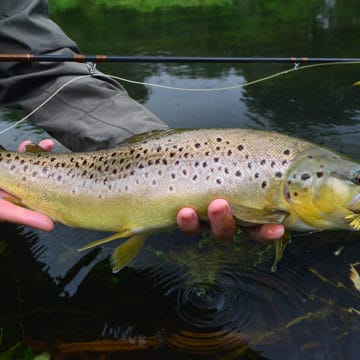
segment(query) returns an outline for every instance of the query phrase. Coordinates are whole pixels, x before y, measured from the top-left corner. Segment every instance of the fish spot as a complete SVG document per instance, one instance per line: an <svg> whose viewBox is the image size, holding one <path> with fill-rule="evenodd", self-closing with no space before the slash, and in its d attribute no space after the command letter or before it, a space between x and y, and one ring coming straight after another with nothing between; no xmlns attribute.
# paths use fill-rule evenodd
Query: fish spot
<svg viewBox="0 0 360 360"><path fill-rule="evenodd" d="M313 159L313 156L309 155L308 158L309 159Z"/></svg>
<svg viewBox="0 0 360 360"><path fill-rule="evenodd" d="M209 150L208 152L207 150L205 153L205 156L209 156L210 154Z"/></svg>
<svg viewBox="0 0 360 360"><path fill-rule="evenodd" d="M57 158L54 157L50 158L50 162L54 162L56 159Z"/></svg>
<svg viewBox="0 0 360 360"><path fill-rule="evenodd" d="M217 142L221 142L222 140L222 138L218 137L216 139Z"/></svg>
<svg viewBox="0 0 360 360"><path fill-rule="evenodd" d="M118 153L114 152L111 154L111 157L115 157L117 154Z"/></svg>
<svg viewBox="0 0 360 360"><path fill-rule="evenodd" d="M43 167L45 168L42 168L42 171L45 175L48 171L48 168L47 167Z"/></svg>
<svg viewBox="0 0 360 360"><path fill-rule="evenodd" d="M187 175L187 170L185 169L182 171L184 175Z"/></svg>
<svg viewBox="0 0 360 360"><path fill-rule="evenodd" d="M306 173L305 173L301 175L301 180L305 181L306 180L307 180L311 177L310 174Z"/></svg>
<svg viewBox="0 0 360 360"><path fill-rule="evenodd" d="M156 185L156 180L152 180L152 185Z"/></svg>
<svg viewBox="0 0 360 360"><path fill-rule="evenodd" d="M287 150L284 150L283 154L285 155L289 155L290 154L290 150L289 149L285 149Z"/></svg>
<svg viewBox="0 0 360 360"><path fill-rule="evenodd" d="M217 151L220 151L221 149L220 145L219 147L218 145L216 148Z"/></svg>
<svg viewBox="0 0 360 360"><path fill-rule="evenodd" d="M265 188L267 186L267 182L265 181L263 181L261 185L262 188Z"/></svg>
<svg viewBox="0 0 360 360"><path fill-rule="evenodd" d="M320 178L325 174L322 172L317 172L316 174L318 178Z"/></svg>
<svg viewBox="0 0 360 360"><path fill-rule="evenodd" d="M36 177L38 173L37 171L34 171L32 174L33 177Z"/></svg>
<svg viewBox="0 0 360 360"><path fill-rule="evenodd" d="M249 155L247 155L249 154L245 155L245 159L249 159Z"/></svg>
<svg viewBox="0 0 360 360"><path fill-rule="evenodd" d="M244 146L242 145L238 145L237 148L240 152L241 151L244 149Z"/></svg>
<svg viewBox="0 0 360 360"><path fill-rule="evenodd" d="M60 175L58 175L57 178L58 181L61 181L62 180L62 176Z"/></svg>
<svg viewBox="0 0 360 360"><path fill-rule="evenodd" d="M162 149L163 148L159 145L156 149L157 152L160 152Z"/></svg>
<svg viewBox="0 0 360 360"><path fill-rule="evenodd" d="M219 161L219 157L215 157L214 160L214 162L218 162Z"/></svg>
<svg viewBox="0 0 360 360"><path fill-rule="evenodd" d="M162 169L158 170L158 175L162 175L162 170L160 170Z"/></svg>
<svg viewBox="0 0 360 360"><path fill-rule="evenodd" d="M166 159L163 159L163 164L166 165L168 164L166 163L168 163Z"/></svg>
<svg viewBox="0 0 360 360"><path fill-rule="evenodd" d="M201 144L200 143L196 143L194 146L196 147L194 148L200 148L201 146Z"/></svg>
<svg viewBox="0 0 360 360"><path fill-rule="evenodd" d="M85 169L82 173L82 176L86 176L87 175L87 171Z"/></svg>
<svg viewBox="0 0 360 360"><path fill-rule="evenodd" d="M275 166L276 165L274 161L272 161L271 164L271 168L274 168Z"/></svg>
<svg viewBox="0 0 360 360"><path fill-rule="evenodd" d="M298 194L297 192L294 192L294 195L295 197L299 195Z"/></svg>
<svg viewBox="0 0 360 360"><path fill-rule="evenodd" d="M176 174L174 173L172 173L171 176L172 179L175 179L176 178Z"/></svg>
<svg viewBox="0 0 360 360"><path fill-rule="evenodd" d="M275 177L281 178L282 176L282 172L278 171L276 172L275 173Z"/></svg>
<svg viewBox="0 0 360 360"><path fill-rule="evenodd" d="M287 160L283 160L282 163L283 167L287 162Z"/></svg>
<svg viewBox="0 0 360 360"><path fill-rule="evenodd" d="M23 167L23 171L25 171L26 172L28 168L28 165L26 165Z"/></svg>
<svg viewBox="0 0 360 360"><path fill-rule="evenodd" d="M259 178L259 173L255 173L254 178L257 178L255 179Z"/></svg>
<svg viewBox="0 0 360 360"><path fill-rule="evenodd" d="M113 169L112 173L115 175L116 173L117 175L118 170L117 169Z"/></svg>
<svg viewBox="0 0 360 360"><path fill-rule="evenodd" d="M150 167L153 163L153 162L150 158L150 161L149 159L147 163Z"/></svg>
<svg viewBox="0 0 360 360"><path fill-rule="evenodd" d="M247 166L250 170L252 168L252 164L250 161L247 165Z"/></svg>
<svg viewBox="0 0 360 360"><path fill-rule="evenodd" d="M205 160L202 165L204 169L206 166L207 168L207 162Z"/></svg>
<svg viewBox="0 0 360 360"><path fill-rule="evenodd" d="M94 174L90 174L90 177L88 178L93 179L94 178Z"/></svg>
<svg viewBox="0 0 360 360"><path fill-rule="evenodd" d="M223 183L222 182L222 180L218 178L217 180L216 178L216 183L219 184Z"/></svg>
<svg viewBox="0 0 360 360"><path fill-rule="evenodd" d="M265 159L262 159L260 162L261 165L265 165L266 161Z"/></svg>
<svg viewBox="0 0 360 360"><path fill-rule="evenodd" d="M173 190L173 187L171 186L170 185L169 189L172 193Z"/></svg>
<svg viewBox="0 0 360 360"><path fill-rule="evenodd" d="M158 165L159 164L161 160L159 158L155 160L155 164Z"/></svg>
<svg viewBox="0 0 360 360"><path fill-rule="evenodd" d="M130 173L130 176L133 176L135 172L133 169Z"/></svg>
<svg viewBox="0 0 360 360"><path fill-rule="evenodd" d="M180 161L178 159L175 163L175 165L179 165L180 163Z"/></svg>
<svg viewBox="0 0 360 360"><path fill-rule="evenodd" d="M13 170L17 167L15 165L11 165L10 170Z"/></svg>
<svg viewBox="0 0 360 360"><path fill-rule="evenodd" d="M138 153L137 154L135 157L135 159L139 159L141 155L142 154ZM122 160L123 160L123 159L122 158Z"/></svg>
<svg viewBox="0 0 360 360"><path fill-rule="evenodd" d="M224 168L224 172L227 174L229 174L229 172L228 168Z"/></svg>
<svg viewBox="0 0 360 360"><path fill-rule="evenodd" d="M192 179L194 181L196 181L198 178L197 174L196 176L195 174Z"/></svg>
<svg viewBox="0 0 360 360"><path fill-rule="evenodd" d="M227 155L230 156L232 155L232 150L228 150Z"/></svg>
<svg viewBox="0 0 360 360"><path fill-rule="evenodd" d="M138 166L139 169L143 169L144 167L144 166L141 162Z"/></svg>
<svg viewBox="0 0 360 360"><path fill-rule="evenodd" d="M189 154L190 153L184 153L184 158L188 158Z"/></svg>
<svg viewBox="0 0 360 360"><path fill-rule="evenodd" d="M82 163L82 165L87 165L87 160L85 158Z"/></svg>
<svg viewBox="0 0 360 360"><path fill-rule="evenodd" d="M235 176L240 177L241 177L242 174L241 171L238 170L235 172Z"/></svg>
<svg viewBox="0 0 360 360"><path fill-rule="evenodd" d="M196 167L198 167L200 164L197 160L194 165Z"/></svg>
<svg viewBox="0 0 360 360"><path fill-rule="evenodd" d="M177 154L174 152L170 152L169 156L171 157L171 158L175 156Z"/></svg>

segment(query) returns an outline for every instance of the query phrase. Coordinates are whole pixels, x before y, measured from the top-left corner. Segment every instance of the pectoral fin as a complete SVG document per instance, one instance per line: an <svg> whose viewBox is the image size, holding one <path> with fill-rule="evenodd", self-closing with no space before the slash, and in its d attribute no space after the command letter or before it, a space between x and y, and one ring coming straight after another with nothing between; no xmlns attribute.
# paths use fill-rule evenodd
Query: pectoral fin
<svg viewBox="0 0 360 360"><path fill-rule="evenodd" d="M141 249L145 241L146 236L142 235L134 235L131 237L115 249L111 257L111 266L114 274L119 271L129 263L138 253Z"/></svg>
<svg viewBox="0 0 360 360"><path fill-rule="evenodd" d="M235 203L231 203L230 205L233 216L237 219L238 223L245 226L269 223L278 224L282 223L288 214L286 211L280 210L268 210L251 208Z"/></svg>
<svg viewBox="0 0 360 360"><path fill-rule="evenodd" d="M83 251L100 245L105 243L110 242L116 239L121 238L128 237L132 235L131 231L125 230L124 231L116 233L108 237L89 243L78 249L78 251Z"/></svg>
<svg viewBox="0 0 360 360"><path fill-rule="evenodd" d="M271 271L274 272L277 270L277 265L281 259L285 250L285 249L291 238L289 232L285 231L285 234L279 239L274 240L275 253L275 257L274 262L272 266Z"/></svg>

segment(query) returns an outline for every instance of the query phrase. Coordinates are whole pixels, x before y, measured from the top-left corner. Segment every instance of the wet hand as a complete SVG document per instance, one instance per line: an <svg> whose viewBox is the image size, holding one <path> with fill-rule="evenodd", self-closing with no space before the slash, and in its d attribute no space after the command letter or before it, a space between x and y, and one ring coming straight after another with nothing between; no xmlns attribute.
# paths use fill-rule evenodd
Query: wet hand
<svg viewBox="0 0 360 360"><path fill-rule="evenodd" d="M53 221L47 216L25 208L16 205L6 200L9 195L4 191L0 189L0 221L4 221L14 223L26 225L42 230L46 231L50 231L53 229L54 225ZM46 151L50 151L54 146L54 142L48 139L41 141L38 145ZM29 141L24 141L18 146L18 151L25 151L27 145L32 143Z"/></svg>
<svg viewBox="0 0 360 360"><path fill-rule="evenodd" d="M224 199L216 199L209 204L208 211L208 217L210 221L212 231L215 237L218 239L227 241L233 239L236 229L236 224L231 212L229 204ZM257 241L261 242L274 240L280 238L284 233L284 226L275 224L265 224L265 225L248 228L243 229L250 237ZM200 221L194 209L190 208L182 208L177 215L177 223L181 231L188 233L197 233L200 227Z"/></svg>

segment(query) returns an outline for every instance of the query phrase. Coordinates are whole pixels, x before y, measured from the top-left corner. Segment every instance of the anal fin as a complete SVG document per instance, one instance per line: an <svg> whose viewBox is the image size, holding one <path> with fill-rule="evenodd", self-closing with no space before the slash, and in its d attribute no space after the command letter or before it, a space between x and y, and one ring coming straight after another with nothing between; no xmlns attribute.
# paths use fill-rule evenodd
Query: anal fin
<svg viewBox="0 0 360 360"><path fill-rule="evenodd" d="M131 237L115 249L111 257L111 265L113 273L117 273L131 261L138 253L141 249L145 241L146 237L145 235L138 234Z"/></svg>
<svg viewBox="0 0 360 360"><path fill-rule="evenodd" d="M277 270L277 265L281 259L287 245L290 241L290 233L287 231L286 230L284 234L281 238L274 240L275 256L274 262L271 268L271 271L274 272Z"/></svg>
<svg viewBox="0 0 360 360"><path fill-rule="evenodd" d="M98 246L102 244L107 243L119 238L122 238L131 236L132 234L130 231L126 230L119 232L114 234L110 236L87 244L78 249L78 251L82 251Z"/></svg>

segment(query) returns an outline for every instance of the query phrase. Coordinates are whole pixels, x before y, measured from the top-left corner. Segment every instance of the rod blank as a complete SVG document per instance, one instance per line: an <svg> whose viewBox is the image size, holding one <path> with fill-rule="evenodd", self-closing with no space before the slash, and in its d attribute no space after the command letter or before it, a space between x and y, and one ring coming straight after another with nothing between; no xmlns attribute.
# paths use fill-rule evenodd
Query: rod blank
<svg viewBox="0 0 360 360"><path fill-rule="evenodd" d="M360 58L339 58L317 57L199 57L177 56L129 56L107 55L91 55L77 54L73 56L65 55L48 55L30 54L0 54L0 62L38 62L42 61L49 62L78 62L82 63L91 62L95 63L106 62L140 63L333 63L360 62Z"/></svg>

